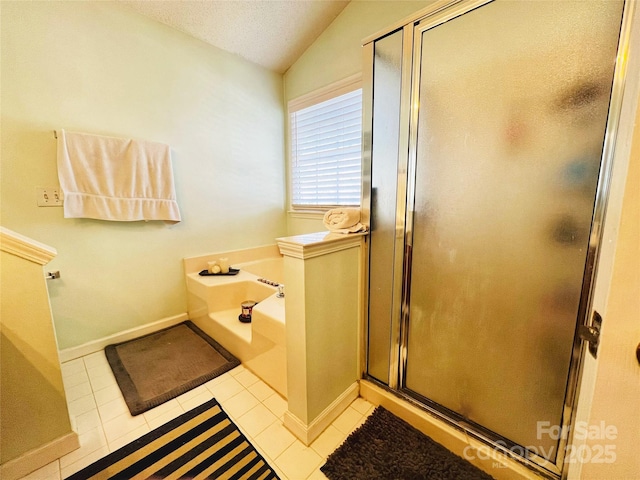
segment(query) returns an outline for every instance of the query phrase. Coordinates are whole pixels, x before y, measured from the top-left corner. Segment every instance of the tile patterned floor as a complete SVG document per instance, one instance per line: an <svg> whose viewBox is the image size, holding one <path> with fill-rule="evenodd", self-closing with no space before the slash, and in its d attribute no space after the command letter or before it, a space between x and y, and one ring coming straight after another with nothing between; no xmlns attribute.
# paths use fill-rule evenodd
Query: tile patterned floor
<svg viewBox="0 0 640 480"><path fill-rule="evenodd" d="M328 455L345 439L347 435L361 424L373 410L373 405L361 398L356 399L308 448L283 426L283 415L287 407L286 401L250 371L240 366L205 384L136 417L131 417L103 351L61 364L73 429L79 434L81 448L26 476L21 480L62 480L93 462L185 412L215 397L232 419L283 480L318 480L326 478L319 470Z"/></svg>

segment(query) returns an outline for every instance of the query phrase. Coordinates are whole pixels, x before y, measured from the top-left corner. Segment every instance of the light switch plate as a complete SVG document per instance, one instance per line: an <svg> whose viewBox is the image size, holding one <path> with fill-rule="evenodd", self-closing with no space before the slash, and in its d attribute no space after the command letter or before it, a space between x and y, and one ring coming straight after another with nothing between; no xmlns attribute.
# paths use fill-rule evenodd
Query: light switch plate
<svg viewBox="0 0 640 480"><path fill-rule="evenodd" d="M37 195L37 205L41 207L56 206L63 206L62 190L58 187L36 187Z"/></svg>

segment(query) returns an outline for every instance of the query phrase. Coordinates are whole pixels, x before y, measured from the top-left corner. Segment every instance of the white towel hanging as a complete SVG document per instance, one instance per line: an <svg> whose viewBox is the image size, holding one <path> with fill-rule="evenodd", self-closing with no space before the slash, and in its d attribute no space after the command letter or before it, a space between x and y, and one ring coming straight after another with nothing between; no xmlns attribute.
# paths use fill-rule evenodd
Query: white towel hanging
<svg viewBox="0 0 640 480"><path fill-rule="evenodd" d="M64 195L64 218L90 218L114 221L162 220L171 223L178 223L181 219L175 193L170 151L170 146L160 143L69 132L58 130L58 172L60 184Z"/></svg>

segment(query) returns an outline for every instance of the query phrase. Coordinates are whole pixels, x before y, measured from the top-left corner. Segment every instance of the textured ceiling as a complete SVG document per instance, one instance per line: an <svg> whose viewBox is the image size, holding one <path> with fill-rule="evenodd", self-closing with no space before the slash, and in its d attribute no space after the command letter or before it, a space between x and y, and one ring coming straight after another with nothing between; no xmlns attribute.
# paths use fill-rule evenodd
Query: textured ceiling
<svg viewBox="0 0 640 480"><path fill-rule="evenodd" d="M123 4L142 14L222 49L239 55L253 62L280 73L285 72L347 5L349 0L166 0L119 0Z"/></svg>

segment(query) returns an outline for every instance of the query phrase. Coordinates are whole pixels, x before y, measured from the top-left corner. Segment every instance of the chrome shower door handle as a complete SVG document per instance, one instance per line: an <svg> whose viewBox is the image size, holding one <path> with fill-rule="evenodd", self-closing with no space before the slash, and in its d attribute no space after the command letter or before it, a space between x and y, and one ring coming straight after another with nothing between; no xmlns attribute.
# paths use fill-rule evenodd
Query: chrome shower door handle
<svg viewBox="0 0 640 480"><path fill-rule="evenodd" d="M578 334L581 339L588 343L588 348L593 357L597 359L597 354L601 332L602 318L598 312L594 310L591 322L591 325L580 325L578 328Z"/></svg>

